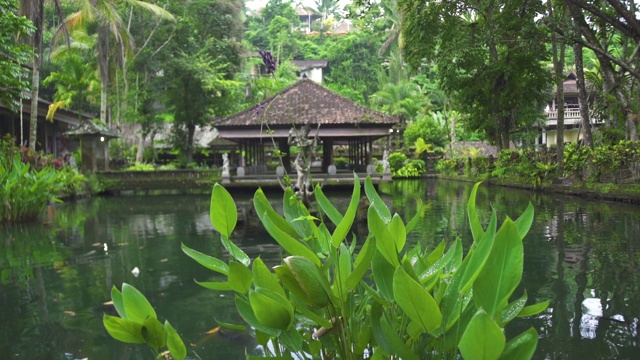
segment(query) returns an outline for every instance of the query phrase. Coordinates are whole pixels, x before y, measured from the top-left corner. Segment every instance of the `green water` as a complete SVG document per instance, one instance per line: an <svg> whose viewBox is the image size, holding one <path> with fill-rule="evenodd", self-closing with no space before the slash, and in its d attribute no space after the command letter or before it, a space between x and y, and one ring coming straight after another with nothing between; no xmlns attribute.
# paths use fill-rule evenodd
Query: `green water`
<svg viewBox="0 0 640 360"><path fill-rule="evenodd" d="M109 300L111 285L128 282L140 289L155 307L161 319L168 318L185 340L191 358L239 360L246 354L259 354L255 340L248 335L229 332L206 335L207 331L217 326L216 320L233 323L242 322L233 307L232 295L201 289L192 279L212 280L212 273L185 256L180 249L181 242L208 254L225 258L208 218L208 195L168 195L164 196L100 198L62 204L43 216L46 225L22 225L0 230L0 359L151 359L150 353L143 346L128 346L111 339L102 326L102 314L112 310L103 303ZM509 330L508 338L533 325L541 336L535 359L640 359L640 207L614 203L592 202L570 197L548 196L497 187L482 187L478 196L479 209L487 222L491 205L497 210L500 218L519 215L531 201L536 209L535 221L525 243L525 269L523 285L532 301L552 300L550 308L534 319L516 320ZM468 243L470 233L464 212L472 184L447 181L398 181L380 189L387 204L402 216L413 216L421 200L428 205L423 222L413 231L411 240L433 247L442 239L451 241L458 236ZM269 264L276 264L281 251L259 226L255 215L248 213L243 224L238 227L233 238L251 257L260 256ZM344 208L350 193L333 193L331 198ZM235 194L236 200L248 208L249 194ZM366 233L366 224L353 228L360 234ZM136 267L141 271L137 278L130 271ZM271 194L275 203L279 203L279 195Z"/></svg>

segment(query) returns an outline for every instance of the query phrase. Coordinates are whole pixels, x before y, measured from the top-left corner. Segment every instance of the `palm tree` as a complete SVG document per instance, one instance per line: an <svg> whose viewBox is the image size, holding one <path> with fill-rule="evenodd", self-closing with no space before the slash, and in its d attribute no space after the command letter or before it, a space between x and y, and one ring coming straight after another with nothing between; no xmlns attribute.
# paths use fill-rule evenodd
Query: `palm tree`
<svg viewBox="0 0 640 360"><path fill-rule="evenodd" d="M29 140L28 145L30 149L35 150L37 138L38 99L39 97L40 68L42 60L43 52L44 16L44 0L25 0L21 2L20 13L29 19L35 25L35 30L28 40L29 44L35 49L32 61L31 104ZM59 0L52 0L61 19L63 17ZM68 37L66 31L64 33L68 41Z"/></svg>
<svg viewBox="0 0 640 360"><path fill-rule="evenodd" d="M79 0L81 10L67 17L60 28L69 30L90 25L94 25L96 29L97 39L96 45L97 49L97 57L101 87L100 106L100 119L103 123L107 123L107 106L108 88L110 84L110 60L115 55L118 66L123 69L126 57L130 55L134 47L133 39L119 13L116 0ZM164 19L175 20L169 12L159 6L139 0L125 0L124 3L129 6L130 10L134 8L140 8ZM110 49L115 44L115 50Z"/></svg>

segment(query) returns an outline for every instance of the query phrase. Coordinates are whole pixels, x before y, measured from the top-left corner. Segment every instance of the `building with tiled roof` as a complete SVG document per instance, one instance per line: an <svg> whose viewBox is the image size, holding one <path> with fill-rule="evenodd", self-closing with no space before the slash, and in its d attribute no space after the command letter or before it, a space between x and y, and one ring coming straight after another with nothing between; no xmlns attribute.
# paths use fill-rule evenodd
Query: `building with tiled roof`
<svg viewBox="0 0 640 360"><path fill-rule="evenodd" d="M311 129L309 136L318 139L318 145L322 145L322 168L324 172L333 161L333 146L347 146L350 163L354 169L365 168L371 161L372 145L375 140L388 137L393 126L401 122L401 117L385 114L362 106L308 79L303 79L292 86L253 106L231 116L216 120L214 125L218 130L221 137L241 144L246 156L244 160L247 166L262 166L266 160L265 149L276 145L281 152L287 154L283 160L285 167L289 167L290 157L290 150L288 142L290 130L294 127L298 129L307 124Z"/></svg>

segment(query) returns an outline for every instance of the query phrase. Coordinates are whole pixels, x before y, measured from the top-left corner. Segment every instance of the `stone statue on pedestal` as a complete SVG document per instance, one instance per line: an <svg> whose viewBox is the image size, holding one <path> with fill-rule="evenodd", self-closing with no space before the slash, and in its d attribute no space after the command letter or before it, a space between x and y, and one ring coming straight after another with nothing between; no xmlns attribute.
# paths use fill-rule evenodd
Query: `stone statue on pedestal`
<svg viewBox="0 0 640 360"><path fill-rule="evenodd" d="M305 124L298 131L294 127L290 129L288 141L288 145L294 145L298 147L298 154L295 160L294 165L297 173L297 177L295 187L297 194L301 195L304 199L308 199L312 192L310 181L310 171L311 157L313 149L317 144L317 138L309 139L310 128L309 125Z"/></svg>

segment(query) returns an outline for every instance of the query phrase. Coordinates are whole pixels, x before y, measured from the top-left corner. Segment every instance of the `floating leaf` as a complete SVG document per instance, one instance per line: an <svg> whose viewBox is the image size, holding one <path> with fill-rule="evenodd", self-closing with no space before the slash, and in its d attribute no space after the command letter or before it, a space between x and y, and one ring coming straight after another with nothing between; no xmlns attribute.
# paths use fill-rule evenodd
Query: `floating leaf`
<svg viewBox="0 0 640 360"><path fill-rule="evenodd" d="M462 336L459 345L460 353L465 360L491 360L498 359L500 355L505 347L506 340L502 330L482 308L474 315Z"/></svg>
<svg viewBox="0 0 640 360"><path fill-rule="evenodd" d="M234 200L225 188L219 184L216 183L213 188L211 196L210 207L210 219L213 226L218 231L224 236L228 238L233 231L237 223L237 209Z"/></svg>

